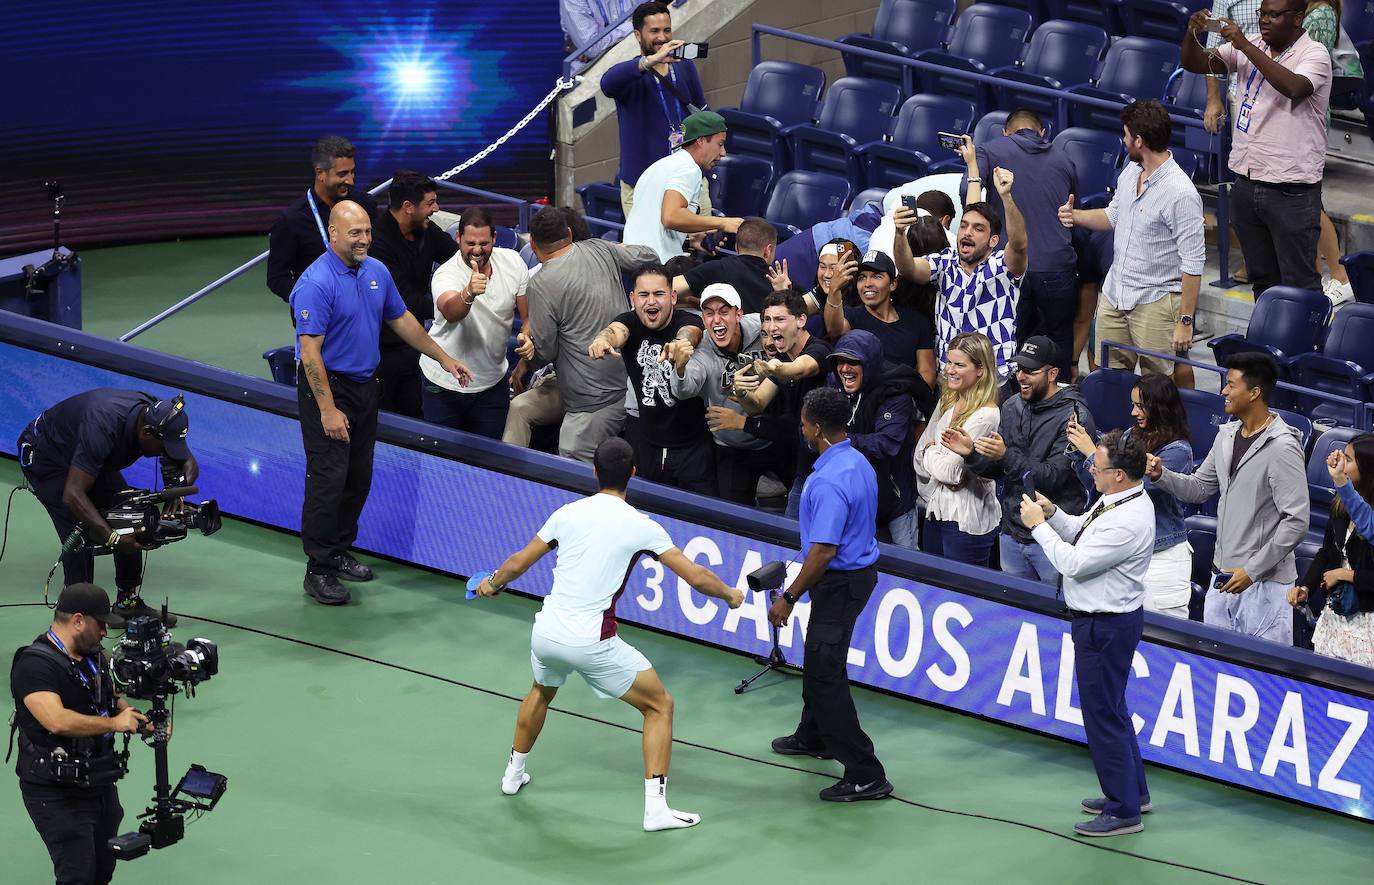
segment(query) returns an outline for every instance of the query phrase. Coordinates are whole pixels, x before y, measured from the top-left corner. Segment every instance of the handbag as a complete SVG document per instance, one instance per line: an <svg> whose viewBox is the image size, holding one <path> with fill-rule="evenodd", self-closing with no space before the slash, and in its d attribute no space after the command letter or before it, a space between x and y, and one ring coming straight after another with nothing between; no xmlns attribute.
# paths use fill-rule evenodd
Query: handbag
<svg viewBox="0 0 1374 885"><path fill-rule="evenodd" d="M1339 581L1328 592L1328 606L1334 613L1343 617L1350 617L1360 613L1357 595L1353 583L1349 581Z"/></svg>

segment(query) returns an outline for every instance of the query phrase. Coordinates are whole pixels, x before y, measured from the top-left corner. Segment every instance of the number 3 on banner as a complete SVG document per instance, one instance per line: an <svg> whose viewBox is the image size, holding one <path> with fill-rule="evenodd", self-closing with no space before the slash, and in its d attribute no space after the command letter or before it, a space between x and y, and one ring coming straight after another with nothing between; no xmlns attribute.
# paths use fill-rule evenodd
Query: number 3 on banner
<svg viewBox="0 0 1374 885"><path fill-rule="evenodd" d="M643 610L650 612L659 610L664 600L664 591L662 585L662 581L665 575L663 566L656 560L648 557L640 558L639 565L652 573L645 580L645 586L654 593L650 596L639 595L636 600Z"/></svg>

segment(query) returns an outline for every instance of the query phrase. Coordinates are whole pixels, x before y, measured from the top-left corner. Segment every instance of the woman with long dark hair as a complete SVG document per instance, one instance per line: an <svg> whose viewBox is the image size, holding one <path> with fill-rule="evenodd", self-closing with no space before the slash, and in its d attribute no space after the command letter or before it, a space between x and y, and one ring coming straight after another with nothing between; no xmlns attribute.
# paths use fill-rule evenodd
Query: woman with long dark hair
<svg viewBox="0 0 1374 885"><path fill-rule="evenodd" d="M1300 584L1289 592L1289 602L1296 607L1306 604L1312 587L1322 586L1327 590L1328 606L1321 612L1313 636L1314 649L1317 653L1374 668L1374 543L1374 508L1374 434L1365 434L1356 438L1343 450L1332 451L1326 464L1337 490L1321 548ZM1348 605L1347 584L1354 588L1354 607Z"/></svg>
<svg viewBox="0 0 1374 885"><path fill-rule="evenodd" d="M1144 484L1155 508L1155 537L1152 558L1146 577L1145 608L1187 620L1191 591L1191 548L1188 543L1182 503L1172 495L1158 488L1146 477ZM1147 450L1159 458L1168 469L1180 473L1192 473L1193 453L1189 437L1186 412L1174 381L1168 375L1149 375L1141 378L1131 392L1134 426L1126 430L1127 435L1140 434ZM1094 458L1097 445L1072 417L1067 432L1068 441L1088 458L1081 470L1085 478Z"/></svg>

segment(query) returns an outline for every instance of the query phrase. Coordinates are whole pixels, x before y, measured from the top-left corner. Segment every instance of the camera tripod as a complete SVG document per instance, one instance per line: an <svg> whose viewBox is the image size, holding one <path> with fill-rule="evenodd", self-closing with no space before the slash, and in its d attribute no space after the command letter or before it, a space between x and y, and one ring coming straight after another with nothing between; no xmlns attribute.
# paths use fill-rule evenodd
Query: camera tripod
<svg viewBox="0 0 1374 885"><path fill-rule="evenodd" d="M769 672L782 672L788 669L798 669L785 660L780 645L780 628L770 622L770 629L772 644L769 654L765 656L755 656L755 662L762 665L762 669L754 675L743 680L734 689L734 694L742 694L751 687L753 683ZM770 607L776 598L776 592L770 589L768 596Z"/></svg>

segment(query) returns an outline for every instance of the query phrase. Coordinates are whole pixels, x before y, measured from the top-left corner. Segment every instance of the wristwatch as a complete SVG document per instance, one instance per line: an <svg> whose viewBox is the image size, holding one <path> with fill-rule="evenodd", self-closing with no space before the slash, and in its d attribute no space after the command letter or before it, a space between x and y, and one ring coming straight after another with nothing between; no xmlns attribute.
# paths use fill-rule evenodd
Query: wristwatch
<svg viewBox="0 0 1374 885"><path fill-rule="evenodd" d="M1194 317L1191 315L1185 314L1181 314L1178 318L1178 322L1189 327L1193 326L1194 322Z"/></svg>
<svg viewBox="0 0 1374 885"><path fill-rule="evenodd" d="M783 590L781 593L782 598L790 605L796 605L798 600L788 590Z"/></svg>

